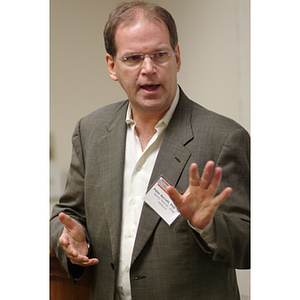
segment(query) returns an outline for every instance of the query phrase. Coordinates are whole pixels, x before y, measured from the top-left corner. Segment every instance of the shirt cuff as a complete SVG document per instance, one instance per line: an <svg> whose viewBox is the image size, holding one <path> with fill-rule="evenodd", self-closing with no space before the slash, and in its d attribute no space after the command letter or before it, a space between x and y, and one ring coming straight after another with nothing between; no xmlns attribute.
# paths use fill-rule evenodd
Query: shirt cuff
<svg viewBox="0 0 300 300"><path fill-rule="evenodd" d="M196 227L188 220L187 221L190 227L200 235L202 239L206 242L208 246L215 250L217 247L217 246L214 229L213 226L213 218L210 223L203 229L200 229Z"/></svg>

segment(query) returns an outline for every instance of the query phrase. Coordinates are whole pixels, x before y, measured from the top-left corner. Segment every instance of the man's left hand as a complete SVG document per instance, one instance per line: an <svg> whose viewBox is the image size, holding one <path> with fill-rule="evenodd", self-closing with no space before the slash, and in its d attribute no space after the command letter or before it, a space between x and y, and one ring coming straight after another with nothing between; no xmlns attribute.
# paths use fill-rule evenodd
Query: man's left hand
<svg viewBox="0 0 300 300"><path fill-rule="evenodd" d="M188 188L182 196L174 187L170 186L167 188L169 195L179 211L185 218L189 220L192 225L200 229L204 229L211 221L217 209L221 203L225 201L232 192L232 188L227 187L217 196L215 196L221 180L222 174L222 170L220 167L216 167L214 171L214 161L208 161L205 166L201 177L200 179L196 164L192 163L190 167L190 183Z"/></svg>

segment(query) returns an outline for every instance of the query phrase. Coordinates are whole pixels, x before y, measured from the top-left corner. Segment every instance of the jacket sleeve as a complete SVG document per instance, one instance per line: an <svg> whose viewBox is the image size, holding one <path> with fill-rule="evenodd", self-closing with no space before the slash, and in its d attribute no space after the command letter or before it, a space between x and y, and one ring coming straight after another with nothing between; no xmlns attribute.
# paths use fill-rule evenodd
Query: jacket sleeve
<svg viewBox="0 0 300 300"><path fill-rule="evenodd" d="M82 147L80 133L80 122L78 122L74 131L72 139L72 145L73 145L71 162L68 174L66 187L64 193L60 199L58 204L54 206L50 220L50 247L70 277L74 281L80 279L84 274L86 268L71 264L59 242L59 238L63 230L64 226L59 220L58 215L62 212L67 214L81 224L85 230L86 238L89 244L89 237L86 228L84 204L84 160Z"/></svg>
<svg viewBox="0 0 300 300"><path fill-rule="evenodd" d="M240 269L246 269L250 268L250 138L248 133L242 128L235 130L227 137L226 141L223 145L215 165L222 168L222 180L217 194L227 187L231 187L233 190L231 194L219 207L216 212L210 230L204 234L209 235L209 231L213 233L215 245L212 249L205 241L205 236L201 236L194 230L194 234L203 250L211 255L214 261L224 262L229 267Z"/></svg>

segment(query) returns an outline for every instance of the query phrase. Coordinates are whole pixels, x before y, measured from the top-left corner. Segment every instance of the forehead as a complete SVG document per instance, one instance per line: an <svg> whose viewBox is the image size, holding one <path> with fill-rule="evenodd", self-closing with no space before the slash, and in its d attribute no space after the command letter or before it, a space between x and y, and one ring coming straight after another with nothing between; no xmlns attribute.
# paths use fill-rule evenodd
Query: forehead
<svg viewBox="0 0 300 300"><path fill-rule="evenodd" d="M146 51L153 51L162 49L171 48L170 37L168 28L165 23L161 20L150 20L141 14L134 22L120 24L116 31L115 36L116 49L118 54L123 54L128 53L139 52L143 53Z"/></svg>

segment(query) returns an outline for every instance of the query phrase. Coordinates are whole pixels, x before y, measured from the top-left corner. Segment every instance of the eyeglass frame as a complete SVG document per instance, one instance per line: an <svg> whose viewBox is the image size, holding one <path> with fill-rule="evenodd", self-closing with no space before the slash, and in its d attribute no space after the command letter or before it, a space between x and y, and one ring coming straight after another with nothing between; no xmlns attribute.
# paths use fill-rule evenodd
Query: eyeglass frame
<svg viewBox="0 0 300 300"><path fill-rule="evenodd" d="M159 65L161 64L152 59L154 58L156 54L162 53L166 53L168 57L169 58L177 53L173 52L175 53L171 53L168 51L158 51L151 54L145 54L147 55L139 54L132 54L121 57L123 58L117 57L117 58L122 61L126 64L125 62L130 58L134 56L138 56L141 60L142 58L141 62L131 66L127 65L127 66L132 67L136 67L141 66L145 58L149 57L154 63ZM163 64L169 61L164 61L166 62L160 63L162 64Z"/></svg>

